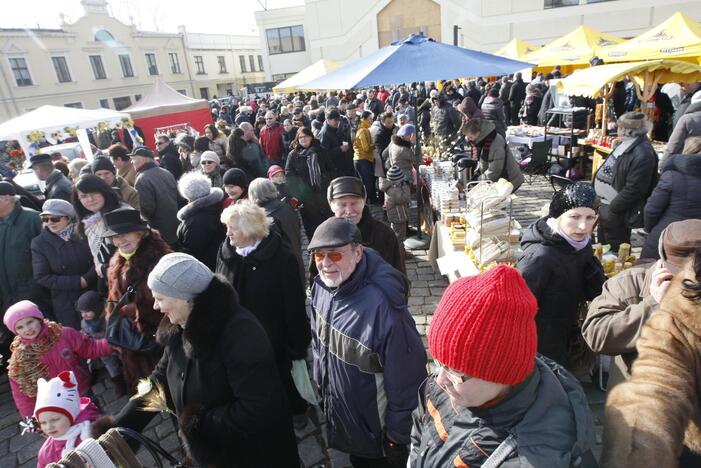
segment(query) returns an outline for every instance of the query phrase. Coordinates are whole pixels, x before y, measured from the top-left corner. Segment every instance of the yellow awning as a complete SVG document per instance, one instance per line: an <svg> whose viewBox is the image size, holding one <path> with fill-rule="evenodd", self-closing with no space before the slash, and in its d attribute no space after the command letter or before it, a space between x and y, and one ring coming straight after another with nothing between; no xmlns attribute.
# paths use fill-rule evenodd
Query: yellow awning
<svg viewBox="0 0 701 468"><path fill-rule="evenodd" d="M334 61L322 59L305 68L291 77L285 80L272 88L274 93L291 93L299 90L298 86L311 81L339 68L340 64Z"/></svg>
<svg viewBox="0 0 701 468"><path fill-rule="evenodd" d="M494 55L497 55L518 60L521 60L526 55L539 49L540 47L519 39L515 38L495 52Z"/></svg>
<svg viewBox="0 0 701 468"><path fill-rule="evenodd" d="M600 32L586 26L580 26L569 33L551 42L540 49L528 54L521 58L524 61L537 64L539 68L558 65L564 66L571 65L581 65L588 64L589 59L595 55L604 47L611 46L623 42L623 39L615 36Z"/></svg>
<svg viewBox="0 0 701 468"><path fill-rule="evenodd" d="M627 76L636 80L642 88L642 80L649 81L645 84L647 88L658 83L677 82L694 82L701 81L701 66L687 62L668 60L656 60L652 61L609 64L578 70L568 77L557 82L558 92L566 95L592 97L597 97L606 84L622 80Z"/></svg>
<svg viewBox="0 0 701 468"><path fill-rule="evenodd" d="M693 58L698 60L701 55L701 25L683 13L677 12L658 26L640 35L621 44L603 49L599 55L606 63L613 62L646 60L663 59Z"/></svg>

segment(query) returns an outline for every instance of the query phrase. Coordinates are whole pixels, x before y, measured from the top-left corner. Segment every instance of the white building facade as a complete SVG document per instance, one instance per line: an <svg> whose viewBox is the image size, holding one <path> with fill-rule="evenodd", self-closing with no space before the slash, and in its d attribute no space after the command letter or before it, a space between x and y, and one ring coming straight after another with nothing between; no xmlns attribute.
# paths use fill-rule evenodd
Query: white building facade
<svg viewBox="0 0 701 468"><path fill-rule="evenodd" d="M422 33L446 43L453 43L456 25L458 45L481 51L494 52L515 37L542 46L582 25L625 38L633 37L657 25L678 10L701 21L701 1L679 0L375 0L306 0L303 6L255 12L256 17L266 69L267 80L278 81L282 77L291 75L322 58L345 62L372 52L412 33ZM303 35L294 40L306 46L302 53L287 45L280 50L274 30L298 25L297 31L303 31Z"/></svg>
<svg viewBox="0 0 701 468"><path fill-rule="evenodd" d="M160 79L187 96L211 98L215 95L225 95L230 88L234 93L245 84L264 82L263 61L259 37L198 34L188 34L182 27L178 33L164 33L141 31L132 25L126 25L108 14L106 0L82 0L85 14L72 24L64 23L60 29L0 29L0 122L47 104L70 107L123 109L133 104L151 88L156 79Z"/></svg>

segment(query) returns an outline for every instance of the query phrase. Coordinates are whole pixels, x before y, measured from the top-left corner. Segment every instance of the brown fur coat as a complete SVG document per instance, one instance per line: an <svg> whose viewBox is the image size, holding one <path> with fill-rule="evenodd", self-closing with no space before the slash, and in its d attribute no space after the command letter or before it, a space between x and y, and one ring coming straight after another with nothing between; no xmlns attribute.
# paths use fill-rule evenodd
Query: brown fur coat
<svg viewBox="0 0 701 468"><path fill-rule="evenodd" d="M647 321L643 327L637 346L639 355L632 368L632 379L613 388L607 400L605 414L604 446L601 463L603 467L641 467L646 466L677 467L683 444L693 452L701 453L701 406L699 390L701 386L701 298L690 296L694 292L686 287L697 282L693 268L690 264L674 278L662 301L660 307Z"/></svg>
<svg viewBox="0 0 701 468"><path fill-rule="evenodd" d="M128 261L117 253L112 257L107 275L109 290L105 316L110 317L111 309L124 293L128 285L136 283L134 296L132 301L121 308L120 313L130 318L136 330L145 335L154 335L162 318L162 313L153 309L153 298L150 290L147 285L147 276L163 255L168 254L171 250L157 231L152 230L141 241L135 255ZM137 353L122 349L121 356L123 367L123 375L129 394L134 392L139 379L149 376L159 359L161 352L153 353Z"/></svg>

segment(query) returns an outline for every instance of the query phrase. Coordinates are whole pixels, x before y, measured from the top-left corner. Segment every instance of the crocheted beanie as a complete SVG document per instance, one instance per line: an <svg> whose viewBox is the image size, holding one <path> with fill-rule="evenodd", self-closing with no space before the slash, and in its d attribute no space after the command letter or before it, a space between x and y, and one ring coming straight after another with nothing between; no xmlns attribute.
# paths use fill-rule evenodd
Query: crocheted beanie
<svg viewBox="0 0 701 468"><path fill-rule="evenodd" d="M537 333L534 319L537 311L537 302L521 275L515 268L501 265L480 275L458 279L446 289L435 311L430 327L428 340L430 353L441 363L461 373L487 381L513 386L524 380L534 369L537 346Z"/></svg>

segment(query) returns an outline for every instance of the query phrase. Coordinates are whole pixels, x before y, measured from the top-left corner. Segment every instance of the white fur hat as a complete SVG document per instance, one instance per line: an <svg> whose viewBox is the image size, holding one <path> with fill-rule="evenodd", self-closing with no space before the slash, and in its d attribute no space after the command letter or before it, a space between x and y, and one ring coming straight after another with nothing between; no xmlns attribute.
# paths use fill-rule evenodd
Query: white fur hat
<svg viewBox="0 0 701 468"><path fill-rule="evenodd" d="M61 371L58 376L47 381L40 377L37 382L38 387L34 415L37 419L43 411L51 411L64 414L69 420L72 426L80 411L80 398L77 381L72 371Z"/></svg>
<svg viewBox="0 0 701 468"><path fill-rule="evenodd" d="M182 175L178 182L178 189L181 195L189 201L192 201L209 195L212 190L211 181L209 177L199 172L192 171Z"/></svg>

